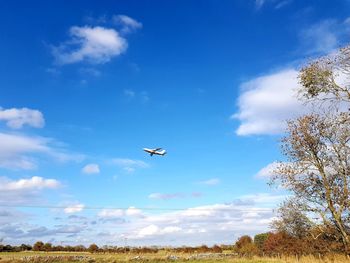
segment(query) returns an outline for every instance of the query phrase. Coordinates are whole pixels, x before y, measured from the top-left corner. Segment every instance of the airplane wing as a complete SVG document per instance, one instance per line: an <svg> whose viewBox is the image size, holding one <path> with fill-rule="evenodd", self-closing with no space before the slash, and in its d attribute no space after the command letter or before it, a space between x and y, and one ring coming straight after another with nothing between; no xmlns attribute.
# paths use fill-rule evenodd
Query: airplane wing
<svg viewBox="0 0 350 263"><path fill-rule="evenodd" d="M154 149L154 151L158 151L162 149L163 148L158 148Z"/></svg>

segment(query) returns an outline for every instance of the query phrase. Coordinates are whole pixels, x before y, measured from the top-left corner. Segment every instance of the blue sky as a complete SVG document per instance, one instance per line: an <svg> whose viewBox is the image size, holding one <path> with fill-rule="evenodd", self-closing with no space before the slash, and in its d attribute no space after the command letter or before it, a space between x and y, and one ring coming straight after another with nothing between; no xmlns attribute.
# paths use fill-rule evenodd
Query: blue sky
<svg viewBox="0 0 350 263"><path fill-rule="evenodd" d="M273 209L286 197L287 193L267 186L269 172L277 160L283 160L278 146L286 120L309 111L295 97L298 69L312 58L327 54L348 43L350 31L350 1L245 0L201 1L15 1L0 3L0 30L2 34L0 53L0 191L0 238L11 244L40 240L61 244L97 244L166 245L232 243L241 233L253 234L267 230L274 215ZM163 157L150 157L142 151L143 147L164 147L169 153ZM25 206L44 206L40 208L29 208Z"/></svg>

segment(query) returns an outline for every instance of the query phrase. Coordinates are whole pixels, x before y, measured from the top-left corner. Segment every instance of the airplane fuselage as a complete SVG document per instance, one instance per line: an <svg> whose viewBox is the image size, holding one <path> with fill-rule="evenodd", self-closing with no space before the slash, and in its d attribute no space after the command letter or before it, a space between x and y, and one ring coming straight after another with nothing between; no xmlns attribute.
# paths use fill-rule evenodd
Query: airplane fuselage
<svg viewBox="0 0 350 263"><path fill-rule="evenodd" d="M159 155L163 156L167 153L166 152L165 150L161 150L160 152L160 148L156 149L153 149L143 148L144 151L148 153L152 156L155 155Z"/></svg>

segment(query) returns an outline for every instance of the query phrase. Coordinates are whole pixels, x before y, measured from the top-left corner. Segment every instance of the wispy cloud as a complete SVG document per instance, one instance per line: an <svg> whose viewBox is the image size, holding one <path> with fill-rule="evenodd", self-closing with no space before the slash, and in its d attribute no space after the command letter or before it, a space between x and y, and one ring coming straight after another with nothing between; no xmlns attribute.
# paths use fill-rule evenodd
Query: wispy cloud
<svg viewBox="0 0 350 263"><path fill-rule="evenodd" d="M197 198L202 196L202 193L196 192L194 192L190 194L184 193L151 193L148 197L149 199L158 200L167 200L183 198Z"/></svg>
<svg viewBox="0 0 350 263"><path fill-rule="evenodd" d="M148 197L149 199L164 200L168 200L172 199L183 198L184 196L184 194L180 193L151 193Z"/></svg>
<svg viewBox="0 0 350 263"><path fill-rule="evenodd" d="M350 22L349 18L341 21L334 19L327 19L311 25L307 28L303 29L299 34L301 45L300 49L304 52L308 54L324 55L333 51L338 48L343 44L350 40Z"/></svg>
<svg viewBox="0 0 350 263"><path fill-rule="evenodd" d="M285 0L283 1L278 1L275 6L275 9L280 9L286 6L291 3L292 3L293 0Z"/></svg>
<svg viewBox="0 0 350 263"><path fill-rule="evenodd" d="M264 4L266 0L255 0L255 5L256 9L258 9L262 8L262 7Z"/></svg>
<svg viewBox="0 0 350 263"><path fill-rule="evenodd" d="M112 19L114 23L122 25L122 27L121 31L124 33L129 33L137 30L142 28L143 27L142 23L136 20L135 19L125 15L114 15L112 18Z"/></svg>
<svg viewBox="0 0 350 263"><path fill-rule="evenodd" d="M143 168L148 168L149 166L149 164L143 161L139 160L124 158L114 158L107 161L107 163L114 165L115 165L121 168L125 171L129 173L133 173L136 169Z"/></svg>
<svg viewBox="0 0 350 263"><path fill-rule="evenodd" d="M83 155L71 153L63 149L54 146L54 142L51 138L28 136L19 134L3 133L0 132L0 167L11 169L35 169L37 166L37 155L39 154L51 157L55 160L62 162L73 161L81 161L84 157Z"/></svg>
<svg viewBox="0 0 350 263"><path fill-rule="evenodd" d="M148 92L144 91L138 92L134 90L130 89L125 89L123 92L125 97L129 99L128 100L136 99L144 103L148 102L150 99Z"/></svg>
<svg viewBox="0 0 350 263"><path fill-rule="evenodd" d="M82 173L89 174L98 174L100 173L100 169L98 164L90 163L92 164L89 164L85 165L82 169Z"/></svg>
<svg viewBox="0 0 350 263"><path fill-rule="evenodd" d="M269 4L273 6L274 6L275 9L279 9L291 3L292 3L293 0L255 0L255 6L256 10L260 10L265 5Z"/></svg>
<svg viewBox="0 0 350 263"><path fill-rule="evenodd" d="M220 179L218 178L210 178L212 179L205 180L200 182L200 184L208 185L211 186L218 185L220 183Z"/></svg>
<svg viewBox="0 0 350 263"><path fill-rule="evenodd" d="M48 146L48 141L42 138L23 136L25 135L19 135L3 133L0 133L0 145L1 143L0 152L0 167L6 168L19 169L33 169L36 167L36 163L32 157L28 156L28 154L39 153L47 153L51 150Z"/></svg>
<svg viewBox="0 0 350 263"><path fill-rule="evenodd" d="M98 70L94 68L90 67L84 67L80 69L80 73L83 75L87 75L95 77L99 77L101 75L101 71Z"/></svg>
<svg viewBox="0 0 350 263"><path fill-rule="evenodd" d="M129 98L134 98L136 93L135 92L135 91L129 89L125 89L124 91L124 95Z"/></svg>

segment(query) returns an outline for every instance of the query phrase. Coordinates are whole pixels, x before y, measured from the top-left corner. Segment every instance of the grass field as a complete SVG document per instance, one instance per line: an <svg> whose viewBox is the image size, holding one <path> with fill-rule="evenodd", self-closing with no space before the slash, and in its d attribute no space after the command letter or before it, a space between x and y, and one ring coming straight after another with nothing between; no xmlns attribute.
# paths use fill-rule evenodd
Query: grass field
<svg viewBox="0 0 350 263"><path fill-rule="evenodd" d="M93 254L89 253L59 252L21 252L15 253L0 253L0 263L19 262L44 262L48 263L53 262L85 262L94 263L92 262L100 263L104 262L108 263L129 262L186 262L190 263L193 262L204 262L208 263L215 262L250 263L290 263L294 262L305 263L318 262L316 263L325 262L337 262L341 263L350 262L350 260L342 256L330 257L322 259L317 259L313 257L303 257L298 259L293 257L285 258L263 258L259 257L247 258L240 258L232 256L226 256L218 254L172 254L168 253L146 254L105 254L99 253Z"/></svg>

